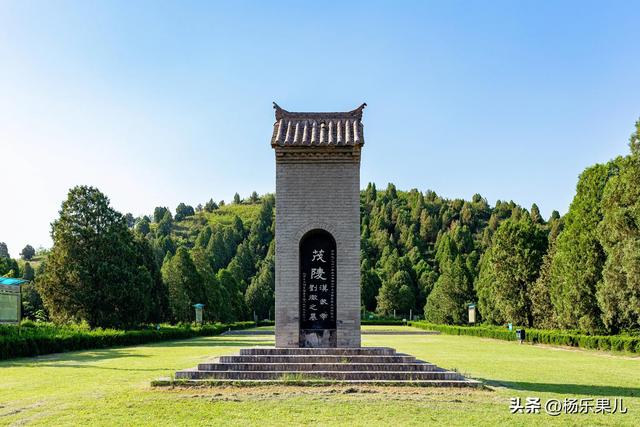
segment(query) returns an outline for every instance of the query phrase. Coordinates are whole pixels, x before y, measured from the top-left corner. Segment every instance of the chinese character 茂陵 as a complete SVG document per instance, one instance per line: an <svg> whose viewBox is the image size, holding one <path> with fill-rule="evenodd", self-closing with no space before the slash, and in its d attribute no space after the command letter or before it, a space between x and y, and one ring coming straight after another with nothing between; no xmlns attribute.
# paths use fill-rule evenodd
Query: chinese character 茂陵
<svg viewBox="0 0 640 427"><path fill-rule="evenodd" d="M323 258L324 252L325 251L321 249L319 250L313 250L313 254L312 261L317 261L326 262Z"/></svg>

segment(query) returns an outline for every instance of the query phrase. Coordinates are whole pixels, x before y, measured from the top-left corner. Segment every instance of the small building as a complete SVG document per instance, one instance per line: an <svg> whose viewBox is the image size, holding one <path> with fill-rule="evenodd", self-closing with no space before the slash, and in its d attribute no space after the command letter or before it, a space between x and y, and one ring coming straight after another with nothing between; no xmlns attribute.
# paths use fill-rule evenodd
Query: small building
<svg viewBox="0 0 640 427"><path fill-rule="evenodd" d="M28 281L22 279L12 278L0 277L0 323L19 323L21 319L21 285L28 282Z"/></svg>

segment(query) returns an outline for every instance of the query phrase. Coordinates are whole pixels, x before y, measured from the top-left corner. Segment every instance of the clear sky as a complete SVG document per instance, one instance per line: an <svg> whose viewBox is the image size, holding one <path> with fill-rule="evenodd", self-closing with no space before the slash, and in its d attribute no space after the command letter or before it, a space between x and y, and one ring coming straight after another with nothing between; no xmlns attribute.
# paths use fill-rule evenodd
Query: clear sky
<svg viewBox="0 0 640 427"><path fill-rule="evenodd" d="M494 204L497 199L513 200L528 208L535 201L547 217L554 208L564 214L573 196L578 175L586 166L628 153L627 140L640 113L640 3L636 1L517 1L331 2L43 1L5 1L0 2L0 165L2 169L0 236L15 257L25 244L50 246L50 227L69 188L79 184L95 185L109 196L116 209L136 215L150 213L156 205L201 204L210 198L230 200L236 191L242 194L274 192L274 157L269 141L274 120L271 101L293 111L349 110L367 101L364 117L366 143L362 160L362 187L371 180L383 189L391 181L400 189L431 189L444 196L469 198L477 191Z"/></svg>

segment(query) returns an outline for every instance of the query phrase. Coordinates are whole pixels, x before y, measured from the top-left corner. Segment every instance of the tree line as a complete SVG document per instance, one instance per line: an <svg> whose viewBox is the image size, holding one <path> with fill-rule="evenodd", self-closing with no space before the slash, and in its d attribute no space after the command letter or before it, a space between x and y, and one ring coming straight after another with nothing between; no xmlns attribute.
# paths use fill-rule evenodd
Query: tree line
<svg viewBox="0 0 640 427"><path fill-rule="evenodd" d="M469 200L443 198L432 191L400 191L391 183L382 191L371 183L361 193L361 285L363 310L387 316L395 312L406 316L411 311L434 323L461 324L467 323L467 304L476 303L481 321L493 324L512 323L543 328L575 329L590 333L614 333L640 329L640 189L640 121L630 140L630 153L603 164L591 166L580 175L573 200L566 215L554 211L549 218L543 218L536 204L527 209L511 201L497 201L493 207L478 193ZM41 309L54 321L87 321L90 325L126 327L144 322L192 322L194 303L205 303L205 320L230 321L274 316L274 195L259 196L254 192L244 201L236 193L232 205L247 205L255 215L251 219L235 215L228 223L208 221L209 216L224 208L225 203L211 200L194 208L181 202L173 215L167 207L155 207L153 214L137 218L114 211L105 195L93 187L73 187L52 227L53 247L37 271L32 298L34 306L41 297ZM11 263L9 256L0 256L0 266Z"/></svg>

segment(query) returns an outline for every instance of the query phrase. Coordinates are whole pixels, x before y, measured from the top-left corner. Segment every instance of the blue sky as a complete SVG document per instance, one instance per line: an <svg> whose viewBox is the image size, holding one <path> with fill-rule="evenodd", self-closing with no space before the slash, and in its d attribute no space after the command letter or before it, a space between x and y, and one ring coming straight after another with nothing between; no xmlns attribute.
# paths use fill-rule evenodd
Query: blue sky
<svg viewBox="0 0 640 427"><path fill-rule="evenodd" d="M578 175L586 166L628 153L627 140L640 113L639 2L500 2L496 1L388 2L121 2L3 1L0 5L0 161L3 171L2 201L13 208L0 210L0 236L15 257L25 244L50 246L49 229L69 188L78 184L95 185L109 196L117 210L139 214L150 213L155 205L200 204L211 198L230 200L237 190L240 194L274 192L274 156L269 144L274 118L271 101L293 111L349 110L367 101L364 117L366 142L362 160L362 187L371 180L383 189L391 181L400 189L431 189L444 196L469 198L477 191L494 204L497 199L513 200L527 207L536 202L547 217L554 208L564 214L573 196Z"/></svg>

